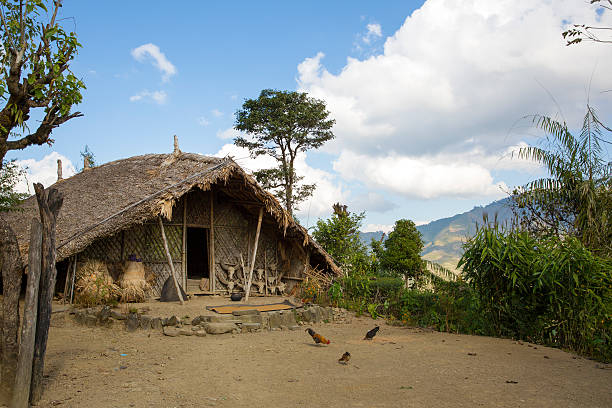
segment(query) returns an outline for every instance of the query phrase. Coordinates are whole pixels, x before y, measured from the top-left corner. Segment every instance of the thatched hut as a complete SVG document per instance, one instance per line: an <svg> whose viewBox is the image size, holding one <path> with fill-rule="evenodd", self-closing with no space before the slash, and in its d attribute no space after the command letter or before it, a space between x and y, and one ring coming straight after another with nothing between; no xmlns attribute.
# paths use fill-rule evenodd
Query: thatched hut
<svg viewBox="0 0 612 408"><path fill-rule="evenodd" d="M171 258L178 280L188 292L211 293L227 293L244 290L243 269L247 270L251 263L259 214L263 214L254 266L252 294L291 294L309 267L336 276L341 273L331 258L281 206L275 198L259 186L254 179L230 158L223 159L180 152L177 147L173 154L152 154L122 159L84 170L68 179L59 179L52 187L63 193L64 201L57 223L58 292L62 292L77 264L91 259L102 260L116 280L124 262L131 256L142 260L149 278L154 276L152 296L159 295L164 282L170 275L170 269L163 243L160 222L161 217ZM22 257L27 260L30 218L39 216L35 197L30 197L21 206L23 210L6 216L17 236Z"/></svg>

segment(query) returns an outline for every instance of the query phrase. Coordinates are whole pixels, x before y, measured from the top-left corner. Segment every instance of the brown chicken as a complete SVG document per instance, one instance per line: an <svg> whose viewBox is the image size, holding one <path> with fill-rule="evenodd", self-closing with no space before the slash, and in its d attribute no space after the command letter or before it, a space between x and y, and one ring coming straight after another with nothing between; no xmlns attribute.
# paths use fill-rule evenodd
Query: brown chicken
<svg viewBox="0 0 612 408"><path fill-rule="evenodd" d="M306 329L306 330L311 336L317 345L318 344L330 344L330 341L310 328Z"/></svg>
<svg viewBox="0 0 612 408"><path fill-rule="evenodd" d="M344 353L338 361L339 363L343 364L347 364L351 357L351 355L348 351Z"/></svg>

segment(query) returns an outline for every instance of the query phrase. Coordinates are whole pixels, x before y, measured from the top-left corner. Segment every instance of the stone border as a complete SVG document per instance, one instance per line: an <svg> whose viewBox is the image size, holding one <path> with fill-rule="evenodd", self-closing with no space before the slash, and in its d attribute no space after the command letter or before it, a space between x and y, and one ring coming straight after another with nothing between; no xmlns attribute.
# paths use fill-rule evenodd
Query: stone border
<svg viewBox="0 0 612 408"><path fill-rule="evenodd" d="M311 305L307 305L296 309L266 312L260 312L256 310L235 311L231 314L201 315L194 318L185 318L181 319L174 315L166 318L149 316L145 313L132 312L125 314L119 313L107 306L83 309L74 308L69 313L74 316L76 323L90 327L123 328L129 332L140 330L150 330L159 331L168 336L193 335L202 337L208 334L240 333L283 330L296 330L309 323L329 323L333 321L341 322L345 320L347 314L344 309Z"/></svg>

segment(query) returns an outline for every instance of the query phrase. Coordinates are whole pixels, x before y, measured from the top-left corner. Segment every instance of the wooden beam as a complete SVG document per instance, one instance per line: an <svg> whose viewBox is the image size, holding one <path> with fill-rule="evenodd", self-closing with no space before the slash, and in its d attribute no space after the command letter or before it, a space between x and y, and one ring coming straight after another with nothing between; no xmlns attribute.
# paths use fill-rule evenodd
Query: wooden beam
<svg viewBox="0 0 612 408"><path fill-rule="evenodd" d="M248 301L250 289L251 288L253 273L254 266L257 253L258 243L261 227L263 215L263 207L260 207L257 226L255 239L249 274L248 282L245 289L245 299L244 297L245 302Z"/></svg>
<svg viewBox="0 0 612 408"><path fill-rule="evenodd" d="M183 226L182 243L182 265L183 287L186 288L187 286L187 252L186 254L187 249L186 245L187 245L186 241L187 237L187 227L186 223L187 215L187 195L183 195L183 223L182 228Z"/></svg>
<svg viewBox="0 0 612 408"><path fill-rule="evenodd" d="M11 407L16 408L25 408L29 407L30 388L32 376L32 363L34 352L34 345L37 320L38 296L41 268L42 232L42 224L38 219L32 218L31 228L28 267L28 276L23 319L18 363L15 384L13 392ZM68 283L68 275L66 280Z"/></svg>
<svg viewBox="0 0 612 408"><path fill-rule="evenodd" d="M175 273L175 271L168 245L162 220L161 216L158 216L164 247L165 252L166 256L170 269L173 280L181 305L184 305L184 301L182 295Z"/></svg>
<svg viewBox="0 0 612 408"><path fill-rule="evenodd" d="M216 276L215 255L215 251L214 244L215 240L214 227L214 191L211 187L210 194L210 217L209 248L209 257L210 261L209 276L209 290L215 293L216 289Z"/></svg>

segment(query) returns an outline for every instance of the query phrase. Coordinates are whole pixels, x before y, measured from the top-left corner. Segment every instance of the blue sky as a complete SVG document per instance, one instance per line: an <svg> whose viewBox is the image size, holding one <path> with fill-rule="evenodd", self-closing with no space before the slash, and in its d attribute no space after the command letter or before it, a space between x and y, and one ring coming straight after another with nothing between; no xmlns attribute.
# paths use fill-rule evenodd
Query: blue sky
<svg viewBox="0 0 612 408"><path fill-rule="evenodd" d="M299 215L305 225L329 214L333 202L340 201L357 211L366 211L367 229L387 228L401 217L423 222L453 215L506 196L505 191L540 174L534 165L508 159L511 150L522 143L533 143L537 134L522 117L534 113L560 115L571 124L579 124L584 108L591 75L591 99L609 119L611 93L600 92L612 88L608 73L612 67L612 52L604 45L587 44L566 48L560 36L564 21L611 24L609 13L597 14L594 8L577 1L466 1L298 2L185 2L117 1L102 2L65 0L61 13L66 28L75 29L83 46L71 67L85 82L84 102L76 108L86 116L72 120L54 131L52 147L33 147L7 155L30 167L30 180L54 181L56 157L62 157L66 166L81 167L79 151L87 144L99 163L140 154L171 152L173 135L178 134L181 150L213 155L232 154L245 168L254 170L268 163L246 159L246 153L230 145L235 112L246 98L255 98L263 88L300 90L324 100L336 121L336 139L318 152L307 153L297 168L320 186L312 199L302 204Z"/></svg>

